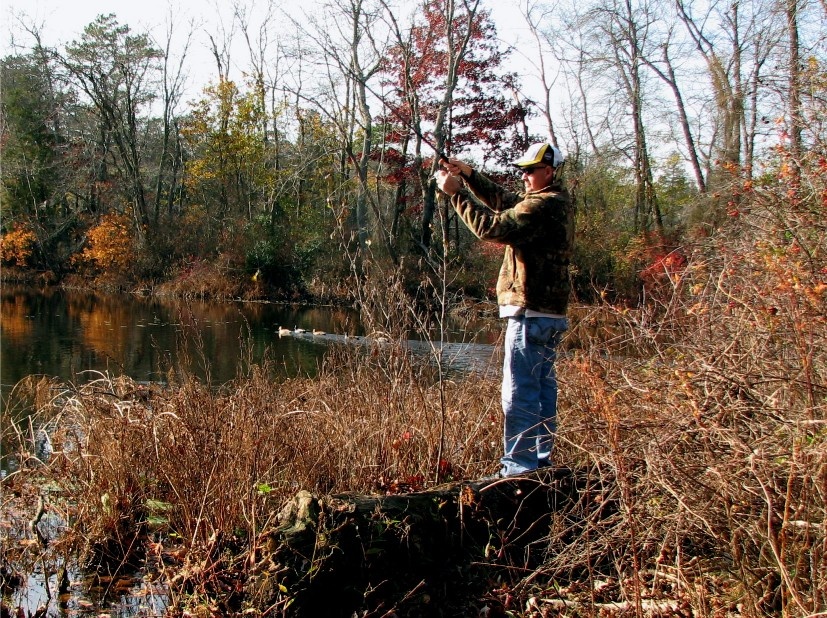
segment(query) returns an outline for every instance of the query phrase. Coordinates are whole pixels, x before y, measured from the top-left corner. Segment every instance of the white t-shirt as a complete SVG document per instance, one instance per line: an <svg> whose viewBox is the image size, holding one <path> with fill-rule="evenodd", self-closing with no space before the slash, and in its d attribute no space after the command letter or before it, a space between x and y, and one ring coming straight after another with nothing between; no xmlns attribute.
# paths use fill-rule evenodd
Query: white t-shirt
<svg viewBox="0 0 827 618"><path fill-rule="evenodd" d="M541 312L514 305L504 305L499 307L499 313L500 317L513 317L521 315L525 315L525 317L537 317L560 318L566 318L565 315L546 313Z"/></svg>

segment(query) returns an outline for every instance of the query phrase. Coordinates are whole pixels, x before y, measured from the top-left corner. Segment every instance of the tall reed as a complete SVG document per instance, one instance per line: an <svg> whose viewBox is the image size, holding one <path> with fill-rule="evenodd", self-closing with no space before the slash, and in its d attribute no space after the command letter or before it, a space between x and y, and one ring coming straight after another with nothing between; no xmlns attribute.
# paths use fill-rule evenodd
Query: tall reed
<svg viewBox="0 0 827 618"><path fill-rule="evenodd" d="M587 487L580 499L552 515L543 566L527 575L518 564L491 594L510 597L512 612L535 616L564 607L578 615L809 616L827 612L827 255L823 210L814 199L788 200L783 188L773 186L741 195L740 210L723 229L659 261L646 280L644 304L633 309L602 304L580 311L558 364L560 415L555 462L587 476ZM441 467L441 478L473 478L492 470L500 452L499 368L466 379L451 379L437 365L412 355L398 340L413 315L393 273L361 271L371 285L360 290L360 305L374 319L376 339L331 350L316 376L273 381L266 362L216 390L184 374L170 374L167 386L147 386L109 375L81 385L40 384L37 422L49 432L52 455L46 462L33 457L36 430L15 422L4 424L6 442L12 441L23 465L13 478L31 474L60 485L74 541L97 563L116 565L150 532L149 547L161 554L172 541L178 545L172 581L209 605L236 596L244 565L257 555L259 532L273 526L274 513L300 488L318 492L395 492L422 488ZM811 197L827 194L823 177L805 175L802 191Z"/></svg>

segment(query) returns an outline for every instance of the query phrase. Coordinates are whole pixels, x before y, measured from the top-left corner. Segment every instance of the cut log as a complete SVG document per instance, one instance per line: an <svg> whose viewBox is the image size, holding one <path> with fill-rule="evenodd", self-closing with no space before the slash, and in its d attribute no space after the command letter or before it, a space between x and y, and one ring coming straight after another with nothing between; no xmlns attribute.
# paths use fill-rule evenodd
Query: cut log
<svg viewBox="0 0 827 618"><path fill-rule="evenodd" d="M466 604L512 578L523 577L544 561L552 514L582 499L583 477L564 468L515 478L454 483L415 493L383 496L341 494L321 497L302 491L285 506L279 517L280 527L262 537L257 563L245 587L245 597L251 607L276 615L303 616L343 616L364 615L431 616L476 615L476 610Z"/></svg>

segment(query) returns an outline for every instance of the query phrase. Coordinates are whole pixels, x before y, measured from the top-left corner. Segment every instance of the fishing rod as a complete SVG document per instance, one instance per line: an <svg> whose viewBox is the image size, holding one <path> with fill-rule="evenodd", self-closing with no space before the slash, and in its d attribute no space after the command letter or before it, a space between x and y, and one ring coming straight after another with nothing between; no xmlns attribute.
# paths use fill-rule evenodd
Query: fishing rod
<svg viewBox="0 0 827 618"><path fill-rule="evenodd" d="M451 158L430 139L425 137L416 125L412 118L408 119L404 118L401 113L397 112L393 106L386 104L384 99L380 98L378 99L383 102L384 106L393 116L419 139L433 150L439 161L443 160L447 161ZM435 180L439 168L429 177L429 180ZM379 97L374 91L373 95Z"/></svg>
<svg viewBox="0 0 827 618"><path fill-rule="evenodd" d="M448 160L449 156L445 153L443 149L437 147L431 139L425 137L416 125L413 118L405 118L394 106L389 104L386 97L377 92L369 85L365 81L361 84L382 104L382 108L390 112L397 122L401 124L435 152L440 160ZM356 78L355 74L352 70L348 69L352 77Z"/></svg>
<svg viewBox="0 0 827 618"><path fill-rule="evenodd" d="M427 145L432 148L437 156L439 161L448 161L449 157L445 153L429 140L422 135L420 131L416 128L412 122L409 125L409 129L414 132L415 135ZM440 171L438 167L430 176L428 180L432 181L436 180L438 171Z"/></svg>
<svg viewBox="0 0 827 618"><path fill-rule="evenodd" d="M420 131L413 118L405 118L394 106L389 104L385 96L379 93L355 72L351 67L344 69L353 79L358 81L362 86L382 104L382 108L387 111L401 124L415 135L420 140L432 149L439 160L443 160L448 161L450 158L447 154ZM436 180L436 171L430 176L430 180Z"/></svg>
<svg viewBox="0 0 827 618"><path fill-rule="evenodd" d="M414 124L413 122L409 122L408 127L417 137L433 150L440 160L448 160L449 158L447 154L443 150L439 148L430 140L424 136ZM401 118L397 118L402 122L405 121Z"/></svg>

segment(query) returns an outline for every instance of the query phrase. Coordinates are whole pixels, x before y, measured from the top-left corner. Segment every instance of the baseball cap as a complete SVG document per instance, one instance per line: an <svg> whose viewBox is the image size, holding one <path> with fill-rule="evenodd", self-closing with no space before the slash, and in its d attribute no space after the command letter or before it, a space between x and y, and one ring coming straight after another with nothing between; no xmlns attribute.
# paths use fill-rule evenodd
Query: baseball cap
<svg viewBox="0 0 827 618"><path fill-rule="evenodd" d="M564 157L559 149L545 142L532 144L526 151L521 158L513 162L513 165L519 168L524 168L543 163L555 168L559 167L564 161Z"/></svg>

